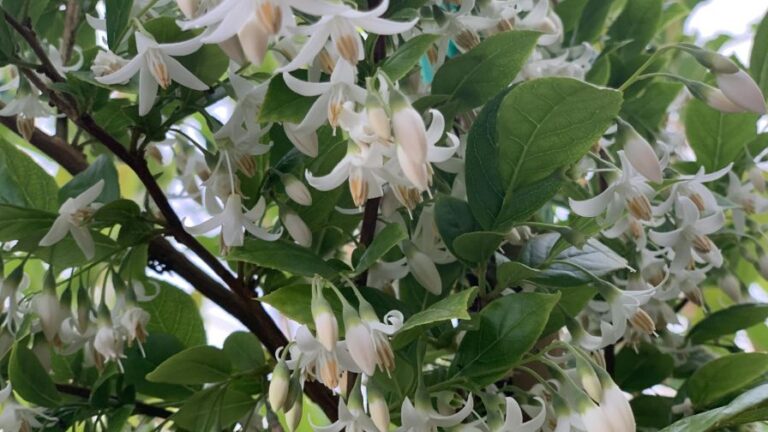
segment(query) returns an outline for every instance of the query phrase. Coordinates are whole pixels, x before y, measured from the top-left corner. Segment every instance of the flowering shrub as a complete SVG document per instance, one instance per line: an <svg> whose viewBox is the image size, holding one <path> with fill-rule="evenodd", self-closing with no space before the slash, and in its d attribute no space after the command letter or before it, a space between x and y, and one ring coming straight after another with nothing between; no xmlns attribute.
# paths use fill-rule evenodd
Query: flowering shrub
<svg viewBox="0 0 768 432"><path fill-rule="evenodd" d="M764 286L768 273L764 163L768 138L757 130L768 87L768 19L758 27L749 68L716 52L721 40L697 47L680 30L695 0L42 0L1 0L0 214L0 431L230 430L595 432L747 430L768 417L768 333ZM200 309L204 297L247 328L209 345Z"/></svg>

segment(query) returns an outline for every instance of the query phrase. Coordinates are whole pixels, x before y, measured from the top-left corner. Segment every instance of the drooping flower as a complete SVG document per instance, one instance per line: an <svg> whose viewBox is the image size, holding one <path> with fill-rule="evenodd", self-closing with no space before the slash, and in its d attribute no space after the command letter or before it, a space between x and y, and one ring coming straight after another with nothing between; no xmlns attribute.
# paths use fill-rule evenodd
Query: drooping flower
<svg viewBox="0 0 768 432"><path fill-rule="evenodd" d="M659 183L663 180L661 165L651 145L630 125L621 119L618 124L617 137L617 143L623 144L623 149L627 158L636 170L646 178L652 182Z"/></svg>
<svg viewBox="0 0 768 432"><path fill-rule="evenodd" d="M410 399L406 397L402 404L401 411L401 420L402 424L397 430L397 432L433 432L437 427L446 428L452 427L458 425L471 414L474 405L472 395L469 395L462 409L451 415L444 415L440 414L433 408L428 396L421 390L417 390L416 401L415 407Z"/></svg>
<svg viewBox="0 0 768 432"><path fill-rule="evenodd" d="M360 388L360 379L358 378L357 382L348 399L347 403L340 399L338 406L338 420L327 426L321 426L313 425L313 430L320 432L339 432L343 430L349 432L380 432L379 428L375 425L371 418L365 413L363 405L362 396Z"/></svg>
<svg viewBox="0 0 768 432"><path fill-rule="evenodd" d="M35 130L35 122L37 118L53 116L53 113L49 107L41 102L40 96L31 91L20 93L4 107L0 111L0 115L5 117L16 116L16 127L22 137L27 140L30 140Z"/></svg>
<svg viewBox="0 0 768 432"><path fill-rule="evenodd" d="M338 323L335 315L330 305L322 294L324 284L319 277L315 277L312 282L312 289L311 310L315 327L317 334L317 338L324 347L329 351L335 349L338 339Z"/></svg>
<svg viewBox="0 0 768 432"><path fill-rule="evenodd" d="M99 181L74 198L68 198L59 209L59 215L53 223L50 229L38 244L44 247L51 246L61 241L69 232L87 259L92 259L95 254L95 246L90 232L87 226L99 204L94 204L104 188L104 179Z"/></svg>
<svg viewBox="0 0 768 432"><path fill-rule="evenodd" d="M43 428L45 423L54 422L55 418L46 415L44 409L40 408L24 406L18 403L12 395L12 388L10 382L0 391L0 430L6 432L25 432L31 430L39 430Z"/></svg>
<svg viewBox="0 0 768 432"><path fill-rule="evenodd" d="M139 115L146 115L151 110L157 96L158 86L167 89L173 80L186 87L200 91L207 90L208 86L196 77L178 61L173 57L188 55L196 51L201 45L199 38L194 38L176 43L158 43L151 37L138 30L134 33L137 47L137 55L118 70L110 74L99 77L97 75L96 80L104 84L118 84L126 82L139 72Z"/></svg>
<svg viewBox="0 0 768 432"><path fill-rule="evenodd" d="M93 342L93 347L95 351L97 365L103 366L104 362L112 361L117 362L119 367L122 369L121 359L125 357L123 353L124 347L124 341L118 329L112 322L109 310L102 304L99 309L97 324L98 327Z"/></svg>
<svg viewBox="0 0 768 432"><path fill-rule="evenodd" d="M202 223L186 228L191 234L201 235L220 227L222 242L227 247L242 246L244 241L244 230L259 238L269 241L277 240L280 236L281 232L271 233L258 225L266 209L266 204L262 196L252 209L245 212L242 203L242 197L238 194L229 194L224 207L221 211Z"/></svg>
<svg viewBox="0 0 768 432"><path fill-rule="evenodd" d="M344 371L360 373L360 369L350 355L346 341L337 342L333 350L328 350L314 337L306 326L300 326L297 331L294 339L295 343L289 346L291 359L286 362L291 371L298 369L304 378L317 380L330 389L336 388L339 384L342 375Z"/></svg>
<svg viewBox="0 0 768 432"><path fill-rule="evenodd" d="M731 171L729 174L729 182L726 195L729 200L741 206L732 210L732 216L735 229L739 233L743 233L745 229L747 214L761 214L768 206L768 201L762 196L754 192L754 182L742 183L738 176Z"/></svg>
<svg viewBox="0 0 768 432"><path fill-rule="evenodd" d="M698 209L692 200L685 197L679 197L676 202L675 211L677 219L677 229L667 232L653 231L649 233L650 240L659 245L671 248L675 255L670 267L671 272L679 271L690 265L695 251L696 256L718 267L722 265L723 259L719 249L707 236L717 231L724 225L725 221L722 211L718 211L706 217L701 217Z"/></svg>
<svg viewBox="0 0 768 432"><path fill-rule="evenodd" d="M287 207L282 207L280 210L280 220L288 233L294 240L294 241L300 245L308 248L312 246L313 237L312 232L309 227L300 216L299 214L292 209Z"/></svg>
<svg viewBox="0 0 768 432"><path fill-rule="evenodd" d="M61 343L57 337L61 324L68 317L69 312L59 299L55 290L55 279L50 270L45 275L43 286L43 290L34 297L32 305L35 312L38 316L40 320L44 336L48 342L56 344Z"/></svg>

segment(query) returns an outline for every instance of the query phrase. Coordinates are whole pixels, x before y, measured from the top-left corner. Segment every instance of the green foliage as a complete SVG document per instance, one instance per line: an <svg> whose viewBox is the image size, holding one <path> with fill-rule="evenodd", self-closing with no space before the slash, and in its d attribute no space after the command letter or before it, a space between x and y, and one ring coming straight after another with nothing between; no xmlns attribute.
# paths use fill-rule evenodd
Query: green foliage
<svg viewBox="0 0 768 432"><path fill-rule="evenodd" d="M692 343L699 344L734 334L738 330L745 329L764 322L768 317L768 305L760 304L739 304L715 312L696 324L688 333L687 337Z"/></svg>
<svg viewBox="0 0 768 432"><path fill-rule="evenodd" d="M762 353L737 353L724 356L707 363L697 370L693 374L686 382L686 389L691 400L697 407L707 407L727 396L740 391L768 372L768 354Z"/></svg>
<svg viewBox="0 0 768 432"><path fill-rule="evenodd" d="M387 57L381 66L381 70L392 80L399 80L407 75L417 63L419 59L439 39L439 35L429 34L423 34L415 37L402 44L391 56Z"/></svg>
<svg viewBox="0 0 768 432"><path fill-rule="evenodd" d="M685 111L684 119L688 141L697 156L697 160L710 172L724 167L738 158L743 152L746 144L755 139L756 135L755 123L757 118L756 114L744 113L720 113L699 100L694 99L689 102Z"/></svg>
<svg viewBox="0 0 768 432"><path fill-rule="evenodd" d="M162 363L153 371L146 376L149 381L162 383L192 385L199 384L220 382L228 379L232 370L232 366L225 352L217 348L209 346L195 346L173 355Z"/></svg>
<svg viewBox="0 0 768 432"><path fill-rule="evenodd" d="M707 432L719 430L725 427L749 423L760 419L763 415L754 416L765 409L765 405L768 400L768 385L764 384L743 393L727 405L697 414L683 419L661 430L660 432L679 432L696 431Z"/></svg>
<svg viewBox="0 0 768 432"><path fill-rule="evenodd" d="M8 374L13 384L13 389L26 400L37 405L48 407L55 407L60 401L61 397L49 375L36 356L31 350L21 344L18 343L13 347L8 364Z"/></svg>
<svg viewBox="0 0 768 432"><path fill-rule="evenodd" d="M157 294L152 300L140 305L152 316L146 329L151 333L162 333L174 336L183 346L188 347L205 344L206 340L205 331L198 307L194 300L182 290L167 283L155 280L151 280L146 289L151 293L158 289Z"/></svg>
<svg viewBox="0 0 768 432"><path fill-rule="evenodd" d="M372 243L363 252L355 268L355 273L359 274L365 271L379 260L391 249L404 240L408 238L408 234L400 224L394 223L388 225L378 232Z"/></svg>
<svg viewBox="0 0 768 432"><path fill-rule="evenodd" d="M26 154L11 143L0 139L0 203L14 205L19 207L32 208L54 212L58 207L56 195L58 190L54 181L45 171Z"/></svg>

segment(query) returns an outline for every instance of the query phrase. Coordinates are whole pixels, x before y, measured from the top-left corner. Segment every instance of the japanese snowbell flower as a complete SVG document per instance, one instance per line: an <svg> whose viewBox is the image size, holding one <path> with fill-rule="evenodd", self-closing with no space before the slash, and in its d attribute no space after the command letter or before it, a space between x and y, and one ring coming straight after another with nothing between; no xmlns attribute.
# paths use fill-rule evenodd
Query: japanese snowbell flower
<svg viewBox="0 0 768 432"><path fill-rule="evenodd" d="M338 323L335 315L330 305L323 295L324 284L319 277L315 277L312 282L312 287L311 310L318 340L329 352L334 349L338 341Z"/></svg>
<svg viewBox="0 0 768 432"><path fill-rule="evenodd" d="M402 404L401 411L401 416L402 426L397 429L397 432L431 432L435 431L437 427L446 428L452 427L459 424L472 413L473 405L473 400L471 395L469 395L463 408L457 412L451 415L440 415L432 406L428 396L421 391L417 390L416 405L413 404L410 399L406 397Z"/></svg>
<svg viewBox="0 0 768 432"><path fill-rule="evenodd" d="M650 231L649 238L658 245L671 248L675 255L669 269L674 273L681 270L690 264L694 250L699 257L719 268L723 262L722 256L716 245L709 239L708 235L714 233L724 225L725 221L722 211L718 211L708 216L702 218L698 209L692 200L685 197L679 197L676 203L677 229L668 232Z"/></svg>
<svg viewBox="0 0 768 432"><path fill-rule="evenodd" d="M422 117L411 105L406 96L394 88L390 94L390 103L392 110L392 125L397 147L397 159L405 176L418 191L428 190L430 177L427 165L427 155L428 145L427 132Z"/></svg>
<svg viewBox="0 0 768 432"><path fill-rule="evenodd" d="M201 91L207 90L208 86L196 77L178 61L173 57L189 55L196 51L201 45L199 38L194 38L180 42L160 44L151 37L140 31L134 32L137 49L137 55L116 72L95 78L101 83L110 85L124 83L131 79L135 74L139 73L139 115L144 116L151 110L157 96L158 86L167 89L173 81L191 89Z"/></svg>
<svg viewBox="0 0 768 432"><path fill-rule="evenodd" d="M86 258L91 259L95 256L95 246L90 232L86 225L90 220L94 213L98 205L93 203L101 193L104 187L104 179L99 181L77 196L73 198L68 198L61 206L59 210L59 215L53 223L52 227L40 241L39 245L45 247L51 246L59 242L70 232L79 248L81 249Z"/></svg>
<svg viewBox="0 0 768 432"><path fill-rule="evenodd" d="M738 176L734 172L729 172L729 182L727 190L727 198L741 207L732 209L732 215L735 228L739 233L743 233L745 228L747 214L762 213L768 206L768 200L753 191L754 185L752 182L742 183Z"/></svg>
<svg viewBox="0 0 768 432"><path fill-rule="evenodd" d="M658 206L657 211L660 214L668 212L673 206L679 196L683 196L688 198L695 204L699 211L706 212L718 211L720 208L713 194L704 184L718 179L726 175L731 170L732 164L731 164L717 171L710 173L705 173L704 167L700 167L699 171L693 175L678 176L678 182L672 188L669 198Z"/></svg>
<svg viewBox="0 0 768 432"><path fill-rule="evenodd" d="M572 211L578 215L585 217L595 217L605 212L605 225L612 225L619 219L626 207L632 216L640 220L649 221L653 213L649 198L655 191L648 185L645 177L637 173L624 152L619 150L618 154L621 161L621 176L607 187L603 192L592 198L579 201L571 199L569 200Z"/></svg>
<svg viewBox="0 0 768 432"><path fill-rule="evenodd" d="M333 350L328 350L314 337L306 326L300 326L297 331L294 340L295 344L289 346L291 360L286 362L289 368L293 370L299 369L303 377L317 380L330 389L336 388L344 371L360 373L360 369L350 355L345 341L338 342Z"/></svg>
<svg viewBox="0 0 768 432"><path fill-rule="evenodd" d="M302 121L296 128L300 130L314 131L327 120L333 128L339 126L339 117L346 101L353 101L363 104L366 99L366 93L364 89L356 85L355 66L341 59L336 65L328 82L311 82L299 80L287 72L283 73L284 81L289 88L300 95L311 97L319 96L313 104Z"/></svg>
<svg viewBox="0 0 768 432"><path fill-rule="evenodd" d="M617 132L617 142L622 143L625 154L628 159L639 173L652 182L659 183L663 180L662 173L662 167L652 147L633 127L623 120L619 120Z"/></svg>
<svg viewBox="0 0 768 432"><path fill-rule="evenodd" d="M757 84L747 72L739 68L737 73L721 73L715 72L715 76L718 86L721 90L732 102L748 111L760 114L766 114L766 106L765 99L760 88Z"/></svg>
<svg viewBox="0 0 768 432"><path fill-rule="evenodd" d="M402 247L404 253L406 257L409 270L413 277L418 281L421 286L434 295L439 295L442 291L442 280L433 260L410 242L405 242Z"/></svg>
<svg viewBox="0 0 768 432"><path fill-rule="evenodd" d="M503 424L497 425L492 425L487 429L483 429L493 432L534 432L539 431L546 421L547 410L543 399L536 397L535 399L541 404L541 408L536 415L527 421L523 422L523 412L518 402L513 397L505 397L505 415Z"/></svg>
<svg viewBox="0 0 768 432"><path fill-rule="evenodd" d="M99 307L97 331L93 343L93 347L96 353L97 364L103 364L103 362L112 361L116 361L122 370L122 366L120 360L126 356L123 354L124 346L123 339L117 327L113 324L106 306L102 305Z"/></svg>
<svg viewBox="0 0 768 432"><path fill-rule="evenodd" d="M365 413L360 388L360 381L359 378L346 404L341 398L338 407L338 420L327 426L320 426L312 425L313 430L319 432L339 432L343 430L347 432L380 432L379 428L375 425L371 418Z"/></svg>
<svg viewBox="0 0 768 432"><path fill-rule="evenodd" d="M43 409L24 406L18 403L12 395L12 388L9 382L0 392L0 430L6 432L20 432L32 430L40 430L44 426L40 419L43 419L48 422L55 421L52 417L46 416Z"/></svg>
<svg viewBox="0 0 768 432"><path fill-rule="evenodd" d="M312 62L315 57L325 46L326 41L330 38L334 45L335 49L343 59L354 65L365 57L361 34L357 31L358 27L369 33L373 33L381 35L392 35L402 33L412 28L418 20L400 22L380 18L387 10L389 6L389 0L382 0L376 8L368 11L360 11L345 5L334 5L327 7L327 3L313 2L323 9L317 15L322 17L311 25L299 27L296 32L308 36L308 40L304 44L293 60L278 70L283 71L290 71Z"/></svg>
<svg viewBox="0 0 768 432"><path fill-rule="evenodd" d="M588 350L595 350L617 342L624 335L627 328L627 321L638 320L634 316L645 314L640 307L648 302L657 291L653 288L648 288L644 290L621 290L615 287L609 287L598 285L599 290L607 302L594 301L590 303L591 307L598 312L609 315L610 320L600 319L600 336L596 337L587 333L576 325L575 321L570 321L568 327L572 334L575 341Z"/></svg>
<svg viewBox="0 0 768 432"><path fill-rule="evenodd" d="M381 322L373 309L355 288L355 294L359 301L359 318L351 317L350 322L354 328L346 333L347 343L351 356L366 375L372 376L377 366L388 373L395 369L394 356L388 337L393 335L402 327L404 320L403 314L399 311L393 310L387 313ZM347 320L345 316L345 328L350 329L346 325Z"/></svg>
<svg viewBox="0 0 768 432"><path fill-rule="evenodd" d="M277 240L282 233L270 233L258 225L266 209L266 203L262 196L251 210L243 212L242 198L239 194L233 193L227 197L224 208L207 220L197 225L187 228L188 232L195 235L200 235L221 227L221 235L223 244L227 247L242 246L244 241L244 230L261 239L269 241Z"/></svg>
<svg viewBox="0 0 768 432"><path fill-rule="evenodd" d="M16 116L16 125L19 132L24 139L29 140L32 136L35 130L35 119L41 117L48 117L54 115L49 107L41 102L39 95L29 92L20 92L9 103L0 110L0 116L7 117Z"/></svg>
<svg viewBox="0 0 768 432"><path fill-rule="evenodd" d="M43 290L34 297L32 303L32 307L34 311L39 317L43 333L47 341L58 345L60 341L57 337L61 324L68 316L69 312L59 299L56 293L54 277L49 270L44 277Z"/></svg>

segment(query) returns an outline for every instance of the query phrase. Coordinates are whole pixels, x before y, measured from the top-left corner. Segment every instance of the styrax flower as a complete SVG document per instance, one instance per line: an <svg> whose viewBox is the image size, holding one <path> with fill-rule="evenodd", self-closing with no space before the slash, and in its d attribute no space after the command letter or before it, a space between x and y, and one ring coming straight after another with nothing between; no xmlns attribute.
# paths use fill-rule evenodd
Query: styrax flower
<svg viewBox="0 0 768 432"><path fill-rule="evenodd" d="M45 236L40 240L39 245L44 247L51 246L59 242L69 233L71 234L78 246L82 251L86 258L91 259L95 256L95 248L92 236L86 225L92 217L97 207L94 202L100 195L104 187L104 179L99 181L74 198L68 198L61 206L59 210L59 215L55 220L52 226Z"/></svg>
<svg viewBox="0 0 768 432"><path fill-rule="evenodd" d="M362 396L360 388L360 380L359 377L348 399L347 403L340 399L338 406L338 420L330 425L326 426L319 426L313 425L313 430L320 432L338 432L344 430L348 432L380 432L379 428L375 425L371 418L365 413L363 405Z"/></svg>
<svg viewBox="0 0 768 432"><path fill-rule="evenodd" d="M30 140L35 130L35 119L41 117L48 117L53 114L49 107L41 102L40 96L30 92L25 92L19 94L0 110L0 116L7 117L16 115L16 125L19 132L24 139Z"/></svg>
<svg viewBox="0 0 768 432"><path fill-rule="evenodd" d="M402 426L397 429L397 432L433 432L437 427L446 428L452 427L459 424L472 413L473 405L474 407L472 396L469 395L463 408L457 412L451 415L441 415L432 407L431 402L423 390L417 390L416 401L415 407L410 399L406 397L402 404L401 411L401 416Z"/></svg>
<svg viewBox="0 0 768 432"><path fill-rule="evenodd" d="M11 383L7 383L5 387L0 392L0 430L10 432L37 430L43 429L44 425L41 419L51 423L57 419L47 416L42 408L30 407L19 404L12 395L12 390Z"/></svg>
<svg viewBox="0 0 768 432"><path fill-rule="evenodd" d="M197 37L182 42L159 44L152 37L139 31L134 33L137 47L137 55L122 67L113 73L96 78L96 80L104 84L118 84L126 82L137 73L139 73L139 115L146 115L151 109L154 104L159 86L165 89L174 81L186 87L200 91L207 90L208 86L196 77L177 60L172 57L189 55L199 49L201 42Z"/></svg>
<svg viewBox="0 0 768 432"><path fill-rule="evenodd" d="M262 196L257 203L251 210L244 212L242 202L241 196L237 194L230 194L227 199L224 207L220 213L214 215L207 220L195 226L187 227L188 231L193 234L198 235L206 233L220 226L223 244L228 247L242 246L244 239L244 229L258 238L269 241L277 240L281 234L280 232L274 233L270 233L259 226L260 221L265 211L266 204Z"/></svg>

